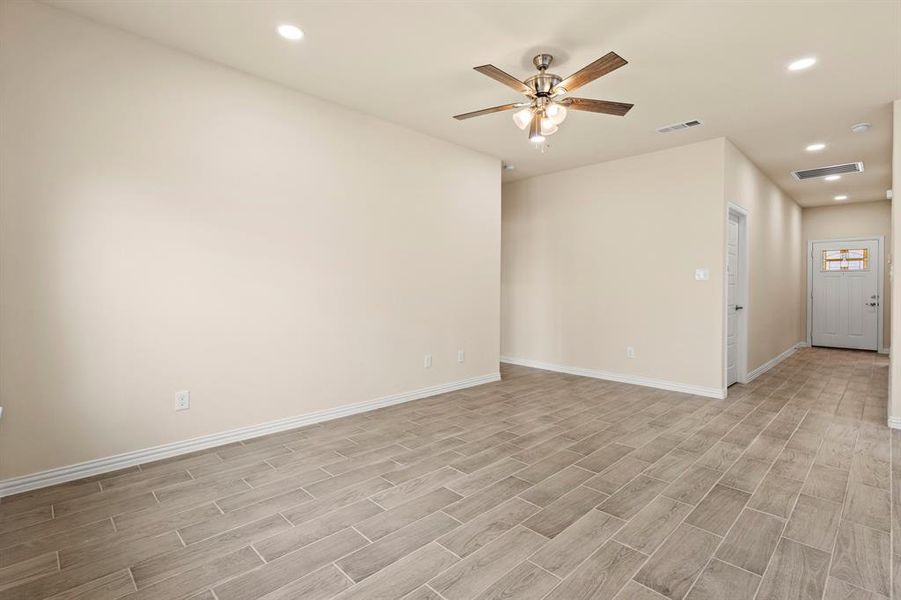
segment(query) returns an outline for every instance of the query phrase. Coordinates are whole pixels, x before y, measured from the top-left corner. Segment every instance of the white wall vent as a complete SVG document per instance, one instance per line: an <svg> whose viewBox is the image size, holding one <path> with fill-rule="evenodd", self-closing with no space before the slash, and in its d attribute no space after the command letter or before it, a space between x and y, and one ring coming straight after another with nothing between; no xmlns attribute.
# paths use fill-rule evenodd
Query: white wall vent
<svg viewBox="0 0 901 600"><path fill-rule="evenodd" d="M838 175L854 173L860 173L864 171L864 167L863 162L855 162L811 169L793 171L792 174L796 180L802 181L804 180L824 177L832 175Z"/></svg>
<svg viewBox="0 0 901 600"><path fill-rule="evenodd" d="M694 119L688 121L672 124L661 127L656 130L659 133L666 133L695 127L703 125L702 120Z"/></svg>

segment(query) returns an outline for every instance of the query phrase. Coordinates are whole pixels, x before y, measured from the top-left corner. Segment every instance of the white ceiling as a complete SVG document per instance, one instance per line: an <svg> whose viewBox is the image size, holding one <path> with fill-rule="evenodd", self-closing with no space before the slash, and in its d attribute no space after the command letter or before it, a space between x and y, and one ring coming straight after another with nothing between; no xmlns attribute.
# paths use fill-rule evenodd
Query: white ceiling
<svg viewBox="0 0 901 600"><path fill-rule="evenodd" d="M891 101L901 98L901 2L894 0L851 1L661 2L333 2L186 0L48 0L54 5L185 51L500 158L517 166L504 180L516 179L727 135L779 185L803 206L831 204L834 194L847 193L853 201L881 200L891 184ZM530 58L540 50L558 57L550 70L565 76L613 49L631 63L579 90L577 96L635 103L635 108L624 118L574 111L552 139L548 153L537 153L506 112L458 122L451 115L519 100L516 93L471 69L489 62L522 79L534 72ZM864 160L866 173L846 176L839 182L794 182L790 170ZM705 121L703 128L657 135L658 126L695 118ZM273 31L281 23L294 23L306 32L305 40L291 44ZM787 72L786 63L804 56L816 56L819 64L805 72ZM874 128L863 136L850 133L851 124L870 121ZM823 153L809 154L803 147L818 140L830 145Z"/></svg>

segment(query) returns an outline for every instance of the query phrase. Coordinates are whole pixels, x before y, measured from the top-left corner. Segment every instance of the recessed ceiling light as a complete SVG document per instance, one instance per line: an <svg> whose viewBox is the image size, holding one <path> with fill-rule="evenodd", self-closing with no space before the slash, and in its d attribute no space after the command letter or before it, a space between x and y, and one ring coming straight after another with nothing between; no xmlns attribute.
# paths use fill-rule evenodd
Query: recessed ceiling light
<svg viewBox="0 0 901 600"><path fill-rule="evenodd" d="M303 30L293 25L287 24L282 25L278 26L277 31L283 38L294 41L301 40L304 36Z"/></svg>
<svg viewBox="0 0 901 600"><path fill-rule="evenodd" d="M839 201L847 200L849 196L845 195L836 195L835 197L834 195L834 200Z"/></svg>
<svg viewBox="0 0 901 600"><path fill-rule="evenodd" d="M835 181L841 179L841 175L830 175L823 178L827 181Z"/></svg>
<svg viewBox="0 0 901 600"><path fill-rule="evenodd" d="M858 134L867 132L872 126L870 123L859 123L851 126L851 131Z"/></svg>
<svg viewBox="0 0 901 600"><path fill-rule="evenodd" d="M797 71L806 69L812 67L816 62L816 58L810 57L799 59L793 62L788 65L788 70L793 71Z"/></svg>
<svg viewBox="0 0 901 600"><path fill-rule="evenodd" d="M809 152L817 152L823 150L826 146L826 144L822 143L815 143L807 146L806 145L806 150Z"/></svg>

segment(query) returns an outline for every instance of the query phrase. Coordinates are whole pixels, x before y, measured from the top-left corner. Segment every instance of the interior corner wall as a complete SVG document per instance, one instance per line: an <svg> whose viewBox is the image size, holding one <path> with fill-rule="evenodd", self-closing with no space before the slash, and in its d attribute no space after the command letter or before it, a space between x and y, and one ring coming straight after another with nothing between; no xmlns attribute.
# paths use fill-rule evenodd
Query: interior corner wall
<svg viewBox="0 0 901 600"><path fill-rule="evenodd" d="M0 24L3 102L0 114L0 290L0 479L498 372L501 164L493 158L327 103L37 3L2 2ZM174 391L191 390L191 410L174 412ZM426 353L433 355L432 369L422 368ZM465 349L465 363L457 363L457 349Z"/></svg>
<svg viewBox="0 0 901 600"><path fill-rule="evenodd" d="M805 340L802 311L800 279L803 268L802 237L802 208L770 180L731 141L725 143L725 200L747 209L749 285L747 304L748 333L747 348L747 369L750 373Z"/></svg>
<svg viewBox="0 0 901 600"><path fill-rule="evenodd" d="M802 300L801 304L805 339L806 339L807 307L808 241L859 237L884 236L885 240L881 267L884 279L883 318L883 350L891 345L891 283L889 277L891 238L891 201L876 201L803 208L803 237L802 241L803 263L801 278Z"/></svg>
<svg viewBox="0 0 901 600"><path fill-rule="evenodd" d="M503 187L502 236L502 315L501 354L511 360L592 370L722 391L723 386L725 218L723 196L723 138L507 183ZM709 268L709 281L695 281L695 269ZM635 348L635 359L626 358L627 345Z"/></svg>

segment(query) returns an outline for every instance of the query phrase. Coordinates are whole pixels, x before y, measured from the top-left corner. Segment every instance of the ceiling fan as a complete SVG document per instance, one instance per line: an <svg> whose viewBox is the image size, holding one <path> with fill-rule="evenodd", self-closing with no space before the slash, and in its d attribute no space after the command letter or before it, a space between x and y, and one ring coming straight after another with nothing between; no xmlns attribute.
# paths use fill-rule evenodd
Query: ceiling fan
<svg viewBox="0 0 901 600"><path fill-rule="evenodd" d="M474 66L475 70L527 96L528 100L456 115L455 119L461 120L502 111L518 109L513 115L514 122L522 130L529 129L529 140L538 144L544 143L546 136L554 134L567 115L567 109L623 116L632 108L633 104L563 96L627 64L627 61L614 52L609 53L564 79L547 71L554 58L549 54L539 54L533 58L533 63L539 72L522 82L493 65Z"/></svg>

